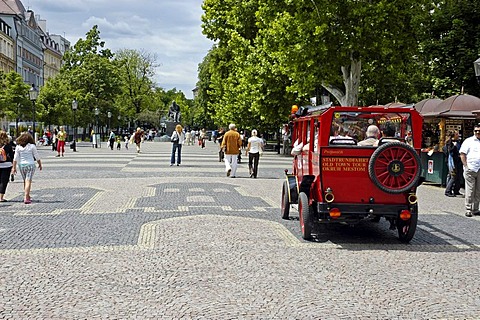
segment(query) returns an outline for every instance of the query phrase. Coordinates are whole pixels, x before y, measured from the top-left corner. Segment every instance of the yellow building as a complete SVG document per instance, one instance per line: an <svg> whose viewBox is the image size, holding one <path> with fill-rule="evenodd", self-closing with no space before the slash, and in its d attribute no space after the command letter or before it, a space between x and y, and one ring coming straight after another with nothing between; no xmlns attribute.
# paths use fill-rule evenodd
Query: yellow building
<svg viewBox="0 0 480 320"><path fill-rule="evenodd" d="M0 19L0 69L6 73L11 71L15 71L15 51L14 41L11 34L11 28L4 20Z"/></svg>
<svg viewBox="0 0 480 320"><path fill-rule="evenodd" d="M44 79L45 83L47 81L51 78L55 77L60 71L62 60L62 54L57 50L51 47L45 47L44 50ZM44 43L45 45L45 40Z"/></svg>

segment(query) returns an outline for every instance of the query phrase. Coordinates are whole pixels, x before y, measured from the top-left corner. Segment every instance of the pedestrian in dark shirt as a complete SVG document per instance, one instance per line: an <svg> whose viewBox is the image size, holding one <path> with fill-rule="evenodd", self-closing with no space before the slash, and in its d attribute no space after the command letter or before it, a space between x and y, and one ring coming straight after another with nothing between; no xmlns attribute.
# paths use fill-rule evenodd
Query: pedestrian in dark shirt
<svg viewBox="0 0 480 320"><path fill-rule="evenodd" d="M219 130L217 136L217 140L219 147L219 162L222 162L224 159L224 151L222 147L221 147L223 139L225 133L224 128L219 128Z"/></svg>
<svg viewBox="0 0 480 320"><path fill-rule="evenodd" d="M459 151L460 147L459 135L458 131L450 131L447 135L444 148L448 170L446 187L445 191L445 195L450 197L461 196L460 189L460 181L462 170L462 163L460 157Z"/></svg>

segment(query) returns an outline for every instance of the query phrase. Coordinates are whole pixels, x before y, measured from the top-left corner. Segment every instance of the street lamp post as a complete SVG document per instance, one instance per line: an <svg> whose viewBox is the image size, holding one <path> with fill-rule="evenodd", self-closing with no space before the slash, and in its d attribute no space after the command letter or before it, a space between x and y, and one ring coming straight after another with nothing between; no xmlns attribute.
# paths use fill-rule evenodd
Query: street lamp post
<svg viewBox="0 0 480 320"><path fill-rule="evenodd" d="M480 85L480 58L475 61L474 60L474 65L475 75L477 79L477 81Z"/></svg>
<svg viewBox="0 0 480 320"><path fill-rule="evenodd" d="M117 118L118 120L118 134L120 134L120 133L121 127L120 129L121 125L121 115L119 114Z"/></svg>
<svg viewBox="0 0 480 320"><path fill-rule="evenodd" d="M38 91L34 84L32 84L32 86L29 91L29 96L33 106L33 131L34 139L36 142L35 135L36 137L35 122L36 108L35 110L36 105L36 101L38 97Z"/></svg>
<svg viewBox="0 0 480 320"><path fill-rule="evenodd" d="M97 136L98 130L98 120L99 110L97 106L94 111L95 112L96 124L96 129L94 134L95 144L95 148L98 148L98 144L97 140L98 134Z"/></svg>
<svg viewBox="0 0 480 320"><path fill-rule="evenodd" d="M21 104L19 102L17 105L16 123L16 137L20 136L19 135L19 131L18 126L20 114L20 108Z"/></svg>
<svg viewBox="0 0 480 320"><path fill-rule="evenodd" d="M112 114L109 110L107 113L108 121L108 129L106 130L111 130L111 120Z"/></svg>
<svg viewBox="0 0 480 320"><path fill-rule="evenodd" d="M73 139L72 148L75 153L76 151L76 133L77 129L76 124L76 113L78 106L78 102L75 98L72 103L72 107L74 119L74 126Z"/></svg>

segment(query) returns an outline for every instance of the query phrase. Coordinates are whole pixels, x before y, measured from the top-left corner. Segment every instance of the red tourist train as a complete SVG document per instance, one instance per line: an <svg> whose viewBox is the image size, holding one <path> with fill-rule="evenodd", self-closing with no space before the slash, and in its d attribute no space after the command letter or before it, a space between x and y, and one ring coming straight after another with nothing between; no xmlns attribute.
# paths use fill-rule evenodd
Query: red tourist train
<svg viewBox="0 0 480 320"><path fill-rule="evenodd" d="M420 152L421 147L423 118L416 110L410 107L393 108L377 107L344 107L318 106L318 107L300 107L291 123L293 169L290 174L286 169L286 179L283 185L281 213L283 219L289 219L291 204L297 204L303 239L312 239L316 223L343 223L353 225L366 220L378 222L382 216L390 223L390 229L397 229L400 241L409 242L413 237L416 229L418 214L416 188L422 182ZM377 137L368 137L366 134L368 127L380 129Z"/></svg>

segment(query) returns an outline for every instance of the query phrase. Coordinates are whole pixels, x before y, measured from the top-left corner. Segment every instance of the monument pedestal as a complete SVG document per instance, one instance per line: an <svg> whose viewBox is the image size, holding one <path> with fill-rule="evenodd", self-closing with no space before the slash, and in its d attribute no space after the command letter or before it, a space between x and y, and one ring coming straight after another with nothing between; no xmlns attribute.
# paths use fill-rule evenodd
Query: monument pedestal
<svg viewBox="0 0 480 320"><path fill-rule="evenodd" d="M166 122L166 134L169 136L171 136L173 132L174 131L177 124L181 124L179 122L169 121L170 122Z"/></svg>

